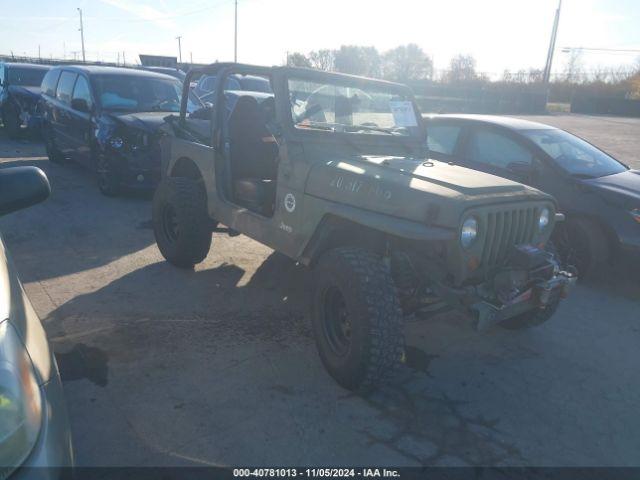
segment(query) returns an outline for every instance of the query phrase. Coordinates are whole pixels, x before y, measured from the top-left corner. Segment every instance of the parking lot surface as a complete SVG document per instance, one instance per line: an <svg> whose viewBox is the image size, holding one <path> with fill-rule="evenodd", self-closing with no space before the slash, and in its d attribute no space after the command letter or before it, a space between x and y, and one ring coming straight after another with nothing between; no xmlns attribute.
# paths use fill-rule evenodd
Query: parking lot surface
<svg viewBox="0 0 640 480"><path fill-rule="evenodd" d="M60 365L73 432L77 464L82 466L105 465L435 465L640 466L640 448L640 283L629 271L612 269L598 282L579 285L549 323L528 331L514 332L498 329L478 334L464 316L449 313L429 320L407 318L407 363L396 384L365 398L347 392L336 385L321 366L311 335L307 306L311 272L246 237L215 233L211 252L205 262L188 272L166 264L154 243L148 198L133 196L112 199L101 196L91 175L78 167L50 165L39 142L7 140L3 133L0 139L0 166L34 164L47 172L54 192L46 203L1 219L0 228L33 304L43 320ZM579 116L531 117L567 129L594 143L640 169L640 120Z"/></svg>

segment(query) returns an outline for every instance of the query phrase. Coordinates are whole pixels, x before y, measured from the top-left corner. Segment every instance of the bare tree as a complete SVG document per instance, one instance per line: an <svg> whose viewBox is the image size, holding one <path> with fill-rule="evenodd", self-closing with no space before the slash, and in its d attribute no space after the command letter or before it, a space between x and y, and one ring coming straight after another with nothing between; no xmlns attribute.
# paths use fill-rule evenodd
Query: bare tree
<svg viewBox="0 0 640 480"><path fill-rule="evenodd" d="M461 83L470 82L478 79L478 75L476 71L476 59L471 55L466 55L460 54L453 57L450 62L449 70L446 76L446 80L451 83Z"/></svg>
<svg viewBox="0 0 640 480"><path fill-rule="evenodd" d="M342 45L340 49L334 52L334 62L335 70L339 72L372 77L378 77L380 74L381 61L379 53L375 47L367 47L352 45Z"/></svg>
<svg viewBox="0 0 640 480"><path fill-rule="evenodd" d="M399 46L385 53L382 58L383 64L383 73L384 77L392 80L404 82L412 80L430 79L433 75L433 63L430 57L416 44L409 44L407 45Z"/></svg>
<svg viewBox="0 0 640 480"><path fill-rule="evenodd" d="M569 54L569 58L565 64L563 73L564 75L564 80L568 83L579 83L583 76L582 51L578 49L572 49Z"/></svg>
<svg viewBox="0 0 640 480"><path fill-rule="evenodd" d="M303 54L299 52L295 52L287 55L287 66L294 67L311 67L311 63L309 59Z"/></svg>
<svg viewBox="0 0 640 480"><path fill-rule="evenodd" d="M320 49L322 50L313 51L309 53L308 57L312 67L318 69L326 71L331 71L335 70L335 54L333 50L325 49Z"/></svg>

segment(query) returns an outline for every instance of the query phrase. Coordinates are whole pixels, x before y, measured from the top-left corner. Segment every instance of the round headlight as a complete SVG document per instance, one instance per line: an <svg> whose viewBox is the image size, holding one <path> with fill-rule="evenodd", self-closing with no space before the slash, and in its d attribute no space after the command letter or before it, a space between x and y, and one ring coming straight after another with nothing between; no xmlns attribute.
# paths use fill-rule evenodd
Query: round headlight
<svg viewBox="0 0 640 480"><path fill-rule="evenodd" d="M540 213L539 221L538 225L539 231L543 231L549 224L550 220L550 212L548 208L543 208Z"/></svg>
<svg viewBox="0 0 640 480"><path fill-rule="evenodd" d="M115 149L119 149L123 147L124 143L123 139L120 137L114 137L110 139L110 146Z"/></svg>
<svg viewBox="0 0 640 480"><path fill-rule="evenodd" d="M476 217L468 217L464 222L462 226L460 237L461 244L464 248L468 248L472 245L476 238L478 234L478 223Z"/></svg>

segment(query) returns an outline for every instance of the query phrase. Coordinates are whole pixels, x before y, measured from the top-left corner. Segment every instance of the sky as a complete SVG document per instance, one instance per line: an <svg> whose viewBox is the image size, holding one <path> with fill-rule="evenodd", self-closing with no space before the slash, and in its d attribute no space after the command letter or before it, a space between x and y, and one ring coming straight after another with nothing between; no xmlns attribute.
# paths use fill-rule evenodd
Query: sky
<svg viewBox="0 0 640 480"><path fill-rule="evenodd" d="M288 52L338 47L343 44L373 45L382 52L401 44L417 43L433 58L436 69L445 69L451 57L457 53L471 54L476 58L478 70L497 77L502 71L544 67L557 0L325 0L313 1L291 0L238 0L238 60L247 63L266 65L282 64ZM60 58L80 58L80 41L78 7L83 11L87 60L115 61L124 54L127 62L138 61L138 53L178 56L177 36L182 36L182 59L202 63L233 60L234 0L28 0L20 2L0 0L0 54L38 56ZM586 70L621 64L631 65L640 59L640 0L563 0L553 71L561 72L570 54L561 52L564 47L599 48L637 50L637 53L598 53L584 50L580 60Z"/></svg>

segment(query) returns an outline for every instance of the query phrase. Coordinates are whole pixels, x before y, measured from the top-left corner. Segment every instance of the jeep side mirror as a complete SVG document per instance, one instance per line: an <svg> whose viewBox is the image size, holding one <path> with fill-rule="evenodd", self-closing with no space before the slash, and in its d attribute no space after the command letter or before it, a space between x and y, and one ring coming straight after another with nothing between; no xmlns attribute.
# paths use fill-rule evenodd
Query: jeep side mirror
<svg viewBox="0 0 640 480"><path fill-rule="evenodd" d="M88 104L86 100L84 99L77 98L71 100L71 108L77 111L85 113L90 113L90 109Z"/></svg>
<svg viewBox="0 0 640 480"><path fill-rule="evenodd" d="M43 201L48 197L51 191L50 185L47 177L43 171L37 167L27 166L0 169L0 216L34 205Z"/></svg>

